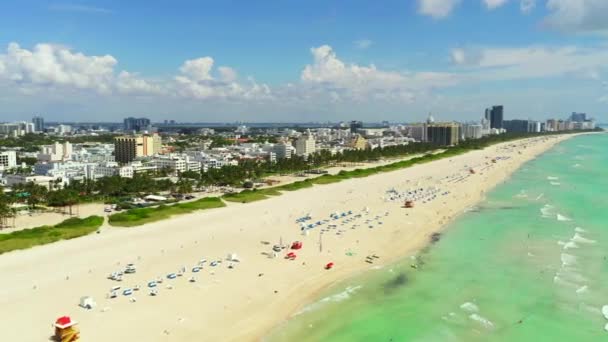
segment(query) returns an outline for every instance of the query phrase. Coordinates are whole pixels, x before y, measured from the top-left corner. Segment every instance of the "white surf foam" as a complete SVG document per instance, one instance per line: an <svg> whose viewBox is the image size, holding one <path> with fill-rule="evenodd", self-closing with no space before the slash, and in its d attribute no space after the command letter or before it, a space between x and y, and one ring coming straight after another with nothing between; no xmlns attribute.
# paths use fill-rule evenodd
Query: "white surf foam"
<svg viewBox="0 0 608 342"><path fill-rule="evenodd" d="M553 280L555 284L559 284L560 285L574 288L578 288L578 285L565 280L560 277L556 275Z"/></svg>
<svg viewBox="0 0 608 342"><path fill-rule="evenodd" d="M475 313L474 313L470 315L469 318L481 324L485 327L488 328L493 328L494 326L494 325L491 321L486 318Z"/></svg>
<svg viewBox="0 0 608 342"><path fill-rule="evenodd" d="M478 306L470 302L464 302L460 307L462 310L470 312L477 312L479 311Z"/></svg>
<svg viewBox="0 0 608 342"><path fill-rule="evenodd" d="M575 291L577 292L575 293L580 294L588 292L588 286L586 285L584 285L582 286Z"/></svg>
<svg viewBox="0 0 608 342"><path fill-rule="evenodd" d="M584 244L592 244L596 243L596 241L582 237L579 233L575 233L575 234L571 240L571 241Z"/></svg>
<svg viewBox="0 0 608 342"><path fill-rule="evenodd" d="M578 248L578 246L574 241L570 241L568 242L563 244L563 249L567 250L569 249Z"/></svg>
<svg viewBox="0 0 608 342"><path fill-rule="evenodd" d="M562 184L559 182L551 181L550 184L554 186L558 186Z"/></svg>
<svg viewBox="0 0 608 342"><path fill-rule="evenodd" d="M562 253L561 256L562 265L565 266L570 266L576 264L576 260L577 260L576 256L571 255L566 253Z"/></svg>
<svg viewBox="0 0 608 342"><path fill-rule="evenodd" d="M340 302L351 298L352 293L353 294L363 286L359 285L357 286L349 286L343 291L339 293L323 298L316 302L305 307L294 315L295 316L308 312L318 309L321 306L327 303L334 302Z"/></svg>
<svg viewBox="0 0 608 342"><path fill-rule="evenodd" d="M608 319L608 305L604 305L604 307L603 305L601 311L605 318Z"/></svg>
<svg viewBox="0 0 608 342"><path fill-rule="evenodd" d="M569 217L559 214L556 215L558 221L571 221L571 219Z"/></svg>
<svg viewBox="0 0 608 342"><path fill-rule="evenodd" d="M579 227L577 227L574 229L576 231L574 232L583 233L587 231Z"/></svg>
<svg viewBox="0 0 608 342"><path fill-rule="evenodd" d="M547 179L550 180L559 180L559 177L552 176L548 176Z"/></svg>
<svg viewBox="0 0 608 342"><path fill-rule="evenodd" d="M554 211L554 207L548 204L545 204L540 210L542 217L549 218L554 216L553 211Z"/></svg>

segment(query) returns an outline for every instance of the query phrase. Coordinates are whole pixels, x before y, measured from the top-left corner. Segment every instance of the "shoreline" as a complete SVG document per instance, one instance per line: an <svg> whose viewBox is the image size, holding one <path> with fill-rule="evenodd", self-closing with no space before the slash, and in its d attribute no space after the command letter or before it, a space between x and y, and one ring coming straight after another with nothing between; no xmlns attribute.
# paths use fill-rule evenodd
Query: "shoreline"
<svg viewBox="0 0 608 342"><path fill-rule="evenodd" d="M366 273L376 270L371 268L365 269L356 269L350 276L336 280L323 286L318 288L296 304L293 305L294 309L290 310L286 310L286 315L281 319L277 319L275 324L265 332L253 335L246 336L244 340L259 341L264 341L274 333L281 329L300 313L302 309L314 304L319 300L321 295L327 292L333 287L352 279L362 276ZM570 136L565 135L560 137L558 141L532 157L522 162L508 173L503 180L483 190L483 194L472 206L477 205L485 200L485 193L492 191L501 184L508 182L512 175L518 170L526 164L540 157L561 143L574 137L593 133L583 133ZM403 262L410 256L417 255L426 248L432 248L433 243L430 238L425 241L420 241L420 244L410 246L400 254L396 254L378 264L376 269L382 269L396 263ZM468 206L458 213L454 215L447 221L440 225L435 231L442 234L447 230L452 223L466 213L466 209L472 207ZM238 338L230 340L236 341L242 339Z"/></svg>
<svg viewBox="0 0 608 342"><path fill-rule="evenodd" d="M0 324L7 331L19 331L24 340L39 340L51 334L46 323L68 313L79 321L83 338L89 341L127 340L168 341L198 341L202 340L241 341L260 340L300 308L314 300L321 292L370 268L362 257L375 253L382 257L377 265L388 265L424 247L432 233L443 229L465 209L479 202L487 191L504 181L522 165L559 143L576 135L568 134L506 142L463 154L389 172L286 193L281 196L247 204L231 204L223 209L188 214L149 224L141 229L109 229L101 233L7 254L0 257L0 266L9 276L0 290L0 306L15 314ZM143 284L148 280L197 261L202 257L221 259L234 251L243 259L233 270L226 267L206 268L200 275L201 282L190 284L184 279L175 282L175 289L167 290L162 286L159 297L149 297L139 292L137 303L129 303L127 298L105 299L104 295L113 284L105 276L128 262L136 262L138 270L123 286ZM295 219L308 212L317 220L337 210L360 211L368 206L373 214L390 212L383 220L385 224L346 230L343 234L324 234L322 250L317 251L318 227L309 236L300 235ZM401 202L387 202L384 198L386 191L394 186L400 189L413 186L424 188L437 185L450 193L426 204L418 203L413 210L401 208ZM284 241L302 240L305 248L298 251L297 262L261 256L270 249L264 242L277 243L279 238ZM87 311L76 307L82 295L91 295L98 301L98 309ZM337 266L329 271L322 268L329 260ZM483 170L471 176L467 170L473 167ZM466 176L464 181L452 181L454 175ZM498 156L506 156L494 164L489 160Z"/></svg>

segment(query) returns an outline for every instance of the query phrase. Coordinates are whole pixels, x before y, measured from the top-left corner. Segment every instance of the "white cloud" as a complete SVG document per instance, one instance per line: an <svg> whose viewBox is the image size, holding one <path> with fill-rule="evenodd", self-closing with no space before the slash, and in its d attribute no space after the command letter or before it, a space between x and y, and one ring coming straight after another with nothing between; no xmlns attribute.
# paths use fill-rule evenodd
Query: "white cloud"
<svg viewBox="0 0 608 342"><path fill-rule="evenodd" d="M204 57L185 61L180 68L181 75L174 77L174 86L176 94L180 96L198 99L269 99L271 96L270 88L264 84L259 84L250 78L246 84L241 84L236 82L237 74L232 68L226 67L219 67L218 71L221 77L217 78L212 75L214 60L210 57Z"/></svg>
<svg viewBox="0 0 608 342"><path fill-rule="evenodd" d="M218 72L219 70L221 80L225 81L226 82L230 82L235 81L238 77L237 72L233 69L229 67L221 66L219 67L218 68Z"/></svg>
<svg viewBox="0 0 608 342"><path fill-rule="evenodd" d="M420 93L425 93L436 87L442 87L455 84L457 80L451 74L434 72L407 72L385 71L377 69L375 65L363 66L352 64L348 65L339 59L331 47L326 45L310 49L314 60L312 64L305 66L301 74L301 81L308 86L313 88L308 91L327 94L333 93L332 98L347 98L357 101L372 99L411 101Z"/></svg>
<svg viewBox="0 0 608 342"><path fill-rule="evenodd" d="M528 14L532 12L536 6L536 0L521 0L520 3L520 11L524 14Z"/></svg>
<svg viewBox="0 0 608 342"><path fill-rule="evenodd" d="M483 0L484 3L488 9L492 10L502 6L508 2L508 0Z"/></svg>
<svg viewBox="0 0 608 342"><path fill-rule="evenodd" d="M596 70L605 66L605 62L608 58L608 47L600 46L583 48L575 46L560 46L556 47L544 46L528 46L530 47L506 48L498 48L456 49L452 50L452 60L459 65L465 66L467 75L483 80L499 80L530 79L581 74L587 75Z"/></svg>
<svg viewBox="0 0 608 342"><path fill-rule="evenodd" d="M126 71L122 71L118 76L115 84L116 88L120 93L127 94L160 94L164 91L157 85L151 83L145 80L137 78L136 75L130 73Z"/></svg>
<svg viewBox="0 0 608 342"><path fill-rule="evenodd" d="M545 20L545 24L549 26L563 31L572 32L605 32L608 28L608 22L605 17L608 17L608 1L604 0L547 0L546 7L550 13Z"/></svg>
<svg viewBox="0 0 608 342"><path fill-rule="evenodd" d="M372 46L373 42L371 40L367 39L362 39L354 42L356 48L357 47L359 49L366 49Z"/></svg>
<svg viewBox="0 0 608 342"><path fill-rule="evenodd" d="M192 80L197 81L212 80L210 73L213 66L214 62L213 58L209 57L203 57L197 59L189 60L185 61L183 65L180 68L181 73L187 77Z"/></svg>
<svg viewBox="0 0 608 342"><path fill-rule="evenodd" d="M421 14L430 16L436 19L441 19L446 17L450 15L455 8L462 0L418 0L418 12Z"/></svg>
<svg viewBox="0 0 608 342"><path fill-rule="evenodd" d="M87 56L81 53L75 53L63 46L48 44L37 44L32 51L20 47L17 43L10 43L6 54L0 56L0 62L5 66L4 77L19 84L29 84L43 86L57 86L72 87L80 89L92 89L102 92L110 92L113 78L113 69L117 62L115 58L109 55L101 56Z"/></svg>

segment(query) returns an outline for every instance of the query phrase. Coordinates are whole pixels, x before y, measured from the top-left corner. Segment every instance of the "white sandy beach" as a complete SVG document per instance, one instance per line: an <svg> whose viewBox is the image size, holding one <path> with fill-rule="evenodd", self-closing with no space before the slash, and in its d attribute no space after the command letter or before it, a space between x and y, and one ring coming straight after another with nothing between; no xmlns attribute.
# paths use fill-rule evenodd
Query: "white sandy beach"
<svg viewBox="0 0 608 342"><path fill-rule="evenodd" d="M0 289L0 329L4 341L47 341L53 332L52 324L58 316L69 315L80 323L81 341L256 341L311 300L327 286L375 266L388 263L413 253L428 243L430 234L439 231L446 223L483 198L485 191L506 180L519 166L571 135L527 139L493 146L483 150L387 173L291 192L267 200L246 204L230 203L227 207L185 215L135 228L111 228L105 225L99 234L0 255L2 282ZM313 222L329 219L330 213L350 211L363 216L345 224L336 220L311 229L308 236L302 236L296 219L310 213ZM424 193L435 187L437 197L433 200L419 199L413 209L404 209L402 200L389 201L387 191L394 188L398 192L422 188ZM285 245L297 240L303 241L303 249L296 251L297 259L292 261L282 258L287 252L280 252L278 259L265 256L281 238ZM120 290L117 299L105 298L111 287L116 285L124 287L142 286L133 296L138 300L132 303ZM124 276L121 284L105 278L111 273L123 269L127 263L136 263L137 273ZM89 311L78 307L79 297L91 295L99 306ZM156 287L160 293L154 297L148 295L147 282L160 276L166 279ZM208 260L202 271L195 273L196 283L189 282L192 268L202 257ZM241 261L230 270L226 257L228 253L237 253ZM177 272L183 265L187 274L172 281L165 278L168 273ZM375 253L380 257L372 266L364 258ZM217 267L208 266L212 260L224 260ZM323 269L328 262L336 263L332 270ZM321 229L326 230L322 238L322 252L319 245ZM337 224L336 229L327 229L328 224ZM369 215L362 210L369 207Z"/></svg>

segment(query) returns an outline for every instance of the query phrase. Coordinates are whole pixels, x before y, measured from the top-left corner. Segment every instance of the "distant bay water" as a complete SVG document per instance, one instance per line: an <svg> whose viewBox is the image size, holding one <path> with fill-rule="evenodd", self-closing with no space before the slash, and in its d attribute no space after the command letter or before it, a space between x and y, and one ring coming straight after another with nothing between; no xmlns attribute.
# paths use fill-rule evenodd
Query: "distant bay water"
<svg viewBox="0 0 608 342"><path fill-rule="evenodd" d="M520 169L506 182L490 192L484 201L447 227L440 241L426 248L413 258L376 270L334 286L315 302L307 306L295 317L272 332L266 341L556 341L608 341L607 320L600 311L608 301L608 133L575 137L560 144ZM421 266L417 269L409 267L414 262Z"/></svg>

